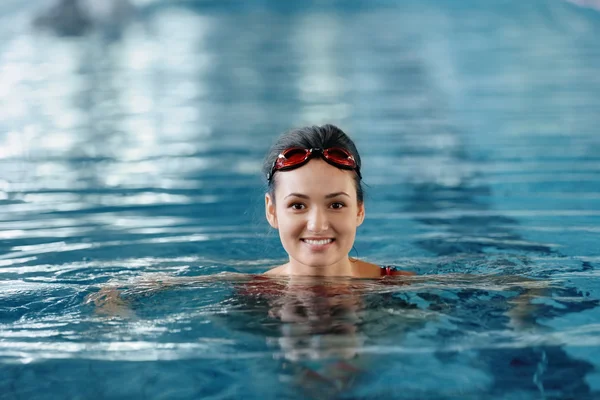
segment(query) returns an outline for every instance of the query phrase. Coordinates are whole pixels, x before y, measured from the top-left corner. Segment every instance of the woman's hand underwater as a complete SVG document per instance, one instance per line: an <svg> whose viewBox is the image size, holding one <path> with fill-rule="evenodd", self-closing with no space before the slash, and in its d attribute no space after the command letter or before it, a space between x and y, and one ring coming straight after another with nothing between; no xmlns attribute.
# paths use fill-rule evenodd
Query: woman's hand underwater
<svg viewBox="0 0 600 400"><path fill-rule="evenodd" d="M135 318L135 314L127 301L121 298L119 289L115 286L109 286L103 288L98 292L88 295L83 304L94 304L96 314L104 316L109 316L123 318Z"/></svg>

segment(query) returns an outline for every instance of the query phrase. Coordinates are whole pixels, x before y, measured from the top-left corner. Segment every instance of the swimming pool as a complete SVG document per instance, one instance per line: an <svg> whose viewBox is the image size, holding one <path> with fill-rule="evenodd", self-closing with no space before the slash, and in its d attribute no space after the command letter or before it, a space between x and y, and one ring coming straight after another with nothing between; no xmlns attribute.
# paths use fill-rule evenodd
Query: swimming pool
<svg viewBox="0 0 600 400"><path fill-rule="evenodd" d="M600 397L600 276L600 94L599 12L556 0L439 3L427 1L323 2L314 0L302 7L274 1L140 1L137 17L124 26L96 27L83 36L59 37L26 24L38 10L14 3L0 6L0 399L354 398L592 399ZM186 277L230 271L258 273L285 259L276 235L264 221L261 160L276 135L291 126L329 122L338 124L355 139L363 157L367 215L355 245L358 257L418 272L418 278L401 282L300 281L295 290L274 281L268 296L260 296L244 281L200 281L156 292L134 282L140 277L155 273ZM109 281L121 282L128 307L121 316L99 314L84 299ZM284 320L288 310L300 319Z"/></svg>

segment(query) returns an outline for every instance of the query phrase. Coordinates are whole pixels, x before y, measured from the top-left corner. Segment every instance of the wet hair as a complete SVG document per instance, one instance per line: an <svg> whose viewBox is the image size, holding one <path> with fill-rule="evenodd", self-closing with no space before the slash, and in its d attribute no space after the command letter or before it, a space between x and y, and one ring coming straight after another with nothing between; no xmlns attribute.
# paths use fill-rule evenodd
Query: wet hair
<svg viewBox="0 0 600 400"><path fill-rule="evenodd" d="M361 159L357 149L354 143L342 130L335 126L330 124L320 126L310 126L290 130L281 135L271 148L265 158L262 170L264 176L270 173L274 162L280 153L286 149L293 147L299 147L307 149L316 148L324 149L334 147L340 147L350 152L356 161L358 170L361 168ZM364 191L360 176L354 172L354 180L359 204L363 202L364 196ZM274 173L272 178L268 182L268 192L274 200L274 194L277 183L277 173Z"/></svg>

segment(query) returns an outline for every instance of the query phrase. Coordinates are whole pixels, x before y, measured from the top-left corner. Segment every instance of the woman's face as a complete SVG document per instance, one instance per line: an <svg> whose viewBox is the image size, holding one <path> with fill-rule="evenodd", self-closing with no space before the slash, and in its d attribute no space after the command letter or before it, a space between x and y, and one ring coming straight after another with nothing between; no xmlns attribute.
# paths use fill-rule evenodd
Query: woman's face
<svg viewBox="0 0 600 400"><path fill-rule="evenodd" d="M313 159L303 166L289 171L279 171L275 177L276 181L275 202L266 194L266 214L271 226L278 229L282 244L289 256L291 265L297 269L316 268L324 268L333 269L347 262L349 253L354 243L357 228L364 219L364 205L358 203L353 171L339 169L320 159Z"/></svg>

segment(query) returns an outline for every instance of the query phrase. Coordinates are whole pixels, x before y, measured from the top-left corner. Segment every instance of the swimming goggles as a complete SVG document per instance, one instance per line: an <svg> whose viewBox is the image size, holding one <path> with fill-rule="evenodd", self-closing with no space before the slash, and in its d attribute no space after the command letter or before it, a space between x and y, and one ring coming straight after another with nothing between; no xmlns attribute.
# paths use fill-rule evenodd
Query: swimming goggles
<svg viewBox="0 0 600 400"><path fill-rule="evenodd" d="M293 147L287 149L280 153L274 162L270 173L267 174L267 180L270 181L276 171L292 170L305 164L316 154L320 155L326 162L338 168L351 170L355 170L360 179L362 179L357 163L353 156L345 149L338 147L333 147L325 149L317 148L308 149L297 147Z"/></svg>

